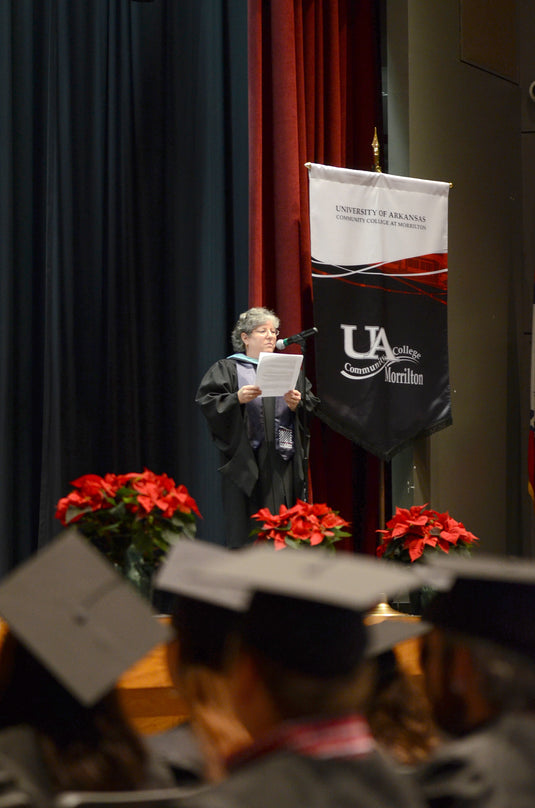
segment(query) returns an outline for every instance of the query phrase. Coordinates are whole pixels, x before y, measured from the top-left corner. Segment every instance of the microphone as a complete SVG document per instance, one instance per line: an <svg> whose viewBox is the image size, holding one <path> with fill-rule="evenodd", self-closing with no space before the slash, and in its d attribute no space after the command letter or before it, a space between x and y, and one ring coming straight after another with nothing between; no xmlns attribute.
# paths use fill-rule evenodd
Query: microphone
<svg viewBox="0 0 535 808"><path fill-rule="evenodd" d="M312 327L299 333L289 337L282 339L277 340L276 345L276 350L283 350L289 345L302 342L308 338L313 336L318 333L318 329L316 327Z"/></svg>

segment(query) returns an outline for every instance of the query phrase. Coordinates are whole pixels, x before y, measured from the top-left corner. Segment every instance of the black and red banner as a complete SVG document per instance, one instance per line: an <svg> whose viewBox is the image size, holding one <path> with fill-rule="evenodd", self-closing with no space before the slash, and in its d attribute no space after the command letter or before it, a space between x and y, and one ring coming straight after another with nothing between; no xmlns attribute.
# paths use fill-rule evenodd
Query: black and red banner
<svg viewBox="0 0 535 808"><path fill-rule="evenodd" d="M412 439L448 426L452 422L449 377L447 325L447 215L449 184L312 164L309 172L314 322L319 331L315 341L317 385L323 419L339 432L386 461Z"/></svg>

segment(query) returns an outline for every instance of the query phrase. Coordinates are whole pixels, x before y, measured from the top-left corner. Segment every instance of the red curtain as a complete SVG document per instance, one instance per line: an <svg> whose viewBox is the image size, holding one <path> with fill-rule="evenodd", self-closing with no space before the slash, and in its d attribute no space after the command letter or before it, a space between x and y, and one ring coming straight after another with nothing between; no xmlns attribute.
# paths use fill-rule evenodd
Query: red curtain
<svg viewBox="0 0 535 808"><path fill-rule="evenodd" d="M373 0L248 0L249 55L250 305L264 305L278 312L286 336L313 325L308 195L307 161L358 169L373 169L372 140L375 126L381 136L380 86L378 48L379 38ZM379 461L315 420L312 429L311 465L312 491L315 501L325 501L353 523L353 549L374 553L380 506ZM307 354L307 375L314 381L313 359L311 350Z"/></svg>

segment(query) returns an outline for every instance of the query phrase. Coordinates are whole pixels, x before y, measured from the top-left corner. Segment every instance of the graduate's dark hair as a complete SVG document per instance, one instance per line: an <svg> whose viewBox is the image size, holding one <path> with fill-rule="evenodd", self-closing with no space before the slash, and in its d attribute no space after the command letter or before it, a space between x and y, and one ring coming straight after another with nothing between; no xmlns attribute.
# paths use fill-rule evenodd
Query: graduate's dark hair
<svg viewBox="0 0 535 808"><path fill-rule="evenodd" d="M369 691L371 678L368 667L363 665L367 637L360 612L324 603L257 591L253 596L248 612L244 616L240 635L241 649L254 660L256 669L281 717L286 720L314 714L321 715L361 710Z"/></svg>
<svg viewBox="0 0 535 808"><path fill-rule="evenodd" d="M116 689L111 691L92 706L84 706L10 633L3 638L0 654L0 729L23 724L34 729L54 791L75 790L127 790L140 787L145 777L147 755L144 747L136 732L131 728L121 708Z"/></svg>
<svg viewBox="0 0 535 808"><path fill-rule="evenodd" d="M241 615L238 611L183 595L175 595L172 605L172 624L177 634L179 651L177 663L179 670L189 666L203 666L218 672L224 672L228 647L228 639L237 629Z"/></svg>

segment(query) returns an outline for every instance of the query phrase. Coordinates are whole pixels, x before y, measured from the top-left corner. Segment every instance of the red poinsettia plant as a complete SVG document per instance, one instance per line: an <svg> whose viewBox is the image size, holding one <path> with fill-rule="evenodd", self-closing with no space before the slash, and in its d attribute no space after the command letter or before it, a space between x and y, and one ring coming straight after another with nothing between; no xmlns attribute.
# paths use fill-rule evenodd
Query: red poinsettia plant
<svg viewBox="0 0 535 808"><path fill-rule="evenodd" d="M333 551L335 543L341 539L351 535L343 529L350 523L340 517L338 513L325 504L310 504L299 499L291 509L281 504L278 514L272 514L268 508L263 508L251 516L261 524L251 532L257 536L255 543L272 542L275 550L281 550L287 547L298 548L305 546L319 546Z"/></svg>
<svg viewBox="0 0 535 808"><path fill-rule="evenodd" d="M470 554L472 548L479 540L475 535L466 529L462 522L457 521L450 516L448 512L442 513L427 508L426 504L422 506L413 506L409 509L397 507L394 515L386 524L386 529L377 531L380 535L380 543L375 553L380 557L408 562L418 561L427 552L454 552Z"/></svg>
<svg viewBox="0 0 535 808"><path fill-rule="evenodd" d="M196 527L195 516L201 516L196 503L184 485L176 485L173 479L165 474L158 475L145 468L143 472L135 472L117 475L109 473L102 477L95 474L87 474L71 482L74 490L59 500L55 514L64 526L77 525L83 534L113 563L123 571L145 565L154 568L178 536L195 537Z"/></svg>

